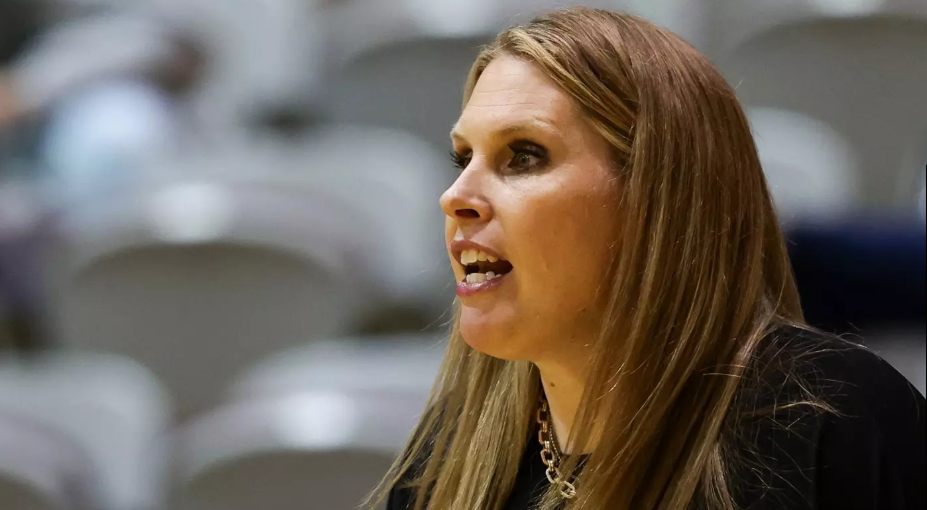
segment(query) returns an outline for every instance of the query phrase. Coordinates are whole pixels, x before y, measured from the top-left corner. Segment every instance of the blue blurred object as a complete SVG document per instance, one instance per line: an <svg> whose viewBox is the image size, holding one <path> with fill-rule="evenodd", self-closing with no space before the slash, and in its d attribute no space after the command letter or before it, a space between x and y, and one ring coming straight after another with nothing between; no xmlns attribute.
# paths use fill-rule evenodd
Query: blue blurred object
<svg viewBox="0 0 927 510"><path fill-rule="evenodd" d="M788 233L789 249L807 320L813 325L832 331L844 332L874 326L923 326L925 322L925 306L927 302L927 270L925 266L927 239L923 222L879 224L848 222L827 227L796 227Z"/></svg>
<svg viewBox="0 0 927 510"><path fill-rule="evenodd" d="M48 172L47 183L53 202L64 207L75 206L91 201L109 197L135 182L141 166L151 156L169 151L180 129L175 121L173 107L168 96L153 85L140 80L125 79L97 84L69 98L51 114L41 149L41 155Z"/></svg>

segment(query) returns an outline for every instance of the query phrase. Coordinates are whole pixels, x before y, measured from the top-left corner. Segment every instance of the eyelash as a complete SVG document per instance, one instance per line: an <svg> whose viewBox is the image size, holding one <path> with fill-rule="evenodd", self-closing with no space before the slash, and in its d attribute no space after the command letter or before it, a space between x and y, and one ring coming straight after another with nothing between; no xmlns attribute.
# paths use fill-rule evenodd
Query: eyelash
<svg viewBox="0 0 927 510"><path fill-rule="evenodd" d="M525 173L539 166L544 166L547 159L547 153L546 149L539 145L531 142L524 141L520 141L509 145L509 149L514 153L506 168L511 168L511 163L520 155L527 155L538 160L538 163L527 169L513 169L513 173ZM450 154L452 162L457 169L462 171L470 164L471 154L462 154L452 150Z"/></svg>
<svg viewBox="0 0 927 510"><path fill-rule="evenodd" d="M450 157L452 162L456 168L462 171L469 164L469 160L470 156L465 156L453 150L450 153Z"/></svg>

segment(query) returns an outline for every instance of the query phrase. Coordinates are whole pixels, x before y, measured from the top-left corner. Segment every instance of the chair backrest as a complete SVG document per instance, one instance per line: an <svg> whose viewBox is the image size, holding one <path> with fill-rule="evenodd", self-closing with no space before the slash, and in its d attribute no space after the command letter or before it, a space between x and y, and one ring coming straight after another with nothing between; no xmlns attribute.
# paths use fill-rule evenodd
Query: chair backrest
<svg viewBox="0 0 927 510"><path fill-rule="evenodd" d="M449 146L449 131L461 111L462 89L469 70L482 45L489 43L497 32L512 25L529 20L533 15L571 3L555 0L473 0L465 2L449 2L390 0L350 0L335 4L323 14L324 23L329 26L327 42L331 71L324 85L327 113L338 121L397 127L410 131L441 149ZM591 6L609 6L610 0L595 0L581 3Z"/></svg>
<svg viewBox="0 0 927 510"><path fill-rule="evenodd" d="M436 378L446 347L446 333L429 334L397 334L333 339L293 347L276 353L256 363L241 375L230 388L229 396L234 400L271 397L313 390L345 391L358 394L385 392L413 395L425 400Z"/></svg>
<svg viewBox="0 0 927 510"><path fill-rule="evenodd" d="M89 496L100 481L88 467L87 458L76 445L54 431L7 409L0 402L0 503L3 507L18 510L90 510L94 502Z"/></svg>
<svg viewBox="0 0 927 510"><path fill-rule="evenodd" d="M93 474L100 487L99 507L105 510L150 510L156 508L160 501L166 457L162 442L170 419L169 405L164 390L149 372L134 362L117 356L64 352L39 355L25 359L7 356L0 359L0 409L23 417L65 438L86 453L88 460L80 463L80 469Z"/></svg>
<svg viewBox="0 0 927 510"><path fill-rule="evenodd" d="M232 464L219 466L186 485L180 498L175 502L177 510L222 510L232 508L242 509L295 510L355 510L388 470L393 460L393 456L370 452L340 451L327 453L317 452L310 455L293 452L270 453L241 460Z"/></svg>
<svg viewBox="0 0 927 510"><path fill-rule="evenodd" d="M176 441L177 481L173 507L184 510L218 510L226 508L240 508L346 510L356 508L387 471L414 424L414 418L424 404L423 399L400 392L385 392L361 395L349 392L307 390L299 393L234 402L200 419L181 430Z"/></svg>
<svg viewBox="0 0 927 510"><path fill-rule="evenodd" d="M748 114L761 161L776 205L780 220L786 224L801 223L820 223L838 220L853 213L858 208L859 196L862 191L858 182L857 154L851 144L829 125L799 113L771 108L750 108Z"/></svg>
<svg viewBox="0 0 927 510"><path fill-rule="evenodd" d="M438 203L441 195L453 181L455 172L447 157L418 136L395 128L323 123L287 137L274 137L260 131L247 140L229 141L211 158L192 158L171 171L176 178L195 175L245 188L245 194L276 193L282 196L263 207L278 215L264 214L266 225L251 236L270 237L275 245L291 246L290 251L309 253L322 259L338 275L349 275L364 285L361 293L355 294L344 308L357 310L359 319L400 308L413 310L428 323L439 322L453 299L451 276L443 239L444 215ZM193 215L185 212L169 223L190 227ZM224 236L235 235L235 228L224 228ZM326 242L314 241L324 234ZM212 198L195 202L217 202ZM413 329L426 326L415 323Z"/></svg>
<svg viewBox="0 0 927 510"><path fill-rule="evenodd" d="M923 139L923 119L927 114L927 96L923 92L923 84L927 79L927 63L920 48L927 47L927 9L922 2L891 1L885 2L823 2L803 0L761 1L755 2L724 1L719 6L718 36L723 40L717 52L716 61L729 80L736 85L739 98L745 105L790 110L821 121L840 134L855 149L858 172L855 179L863 193L858 195L862 209L880 214L898 212L897 185L907 161L909 148Z"/></svg>
<svg viewBox="0 0 927 510"><path fill-rule="evenodd" d="M236 501L248 501L252 506L282 510L301 508L335 510L354 508L381 479L404 444L424 408L445 347L439 335L392 335L388 336L334 339L284 350L255 365L234 384L229 393L228 404L180 431L176 442L178 478L177 508L196 510L221 509Z"/></svg>
<svg viewBox="0 0 927 510"><path fill-rule="evenodd" d="M150 179L121 197L76 211L64 219L55 281L56 313L63 343L123 354L141 362L165 382L175 400L178 413L185 416L209 406L235 374L256 359L287 346L337 333L349 325L356 310L354 303L364 295L370 278L358 260L365 251L366 233L374 229L355 219L347 203L305 186L263 179L253 157L239 163L245 170L219 169L228 157L205 154L173 159L160 172L146 172Z"/></svg>
<svg viewBox="0 0 927 510"><path fill-rule="evenodd" d="M927 7L916 0L854 0L850 1L832 0L762 0L746 3L733 0L721 0L708 7L713 15L714 49L717 57L724 59L754 39L790 27L807 26L822 22L835 22L877 18L901 20L906 19L927 18Z"/></svg>
<svg viewBox="0 0 927 510"><path fill-rule="evenodd" d="M289 178L291 182L317 190L321 194L344 201L363 224L372 227L366 235L369 249L363 253L365 264L386 298L424 309L432 321L438 321L454 299L448 284L452 279L444 243L444 215L439 204L440 196L453 181L455 173L447 158L420 137L396 129L333 125L315 130L297 143L294 159L300 168Z"/></svg>
<svg viewBox="0 0 927 510"><path fill-rule="evenodd" d="M337 121L343 122L402 128L418 135L440 150L449 147L449 131L461 112L463 83L481 45L490 42L487 35L439 37L402 41L376 46L356 55L332 72L325 89L327 114Z"/></svg>

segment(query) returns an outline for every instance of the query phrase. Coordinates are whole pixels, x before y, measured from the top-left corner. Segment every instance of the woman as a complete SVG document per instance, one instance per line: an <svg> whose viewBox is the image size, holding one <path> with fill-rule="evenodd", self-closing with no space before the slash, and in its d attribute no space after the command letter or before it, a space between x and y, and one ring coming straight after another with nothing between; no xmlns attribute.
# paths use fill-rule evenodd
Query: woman
<svg viewBox="0 0 927 510"><path fill-rule="evenodd" d="M466 87L463 112L452 133L453 157L461 174L440 200L447 218L447 247L457 281L458 311L441 375L416 433L379 492L391 510L507 510L573 508L601 510L925 508L925 403L899 374L864 349L814 332L802 325L802 314L783 242L748 125L732 89L705 58L679 38L636 17L601 10L579 9L552 13L505 32L477 58Z"/></svg>

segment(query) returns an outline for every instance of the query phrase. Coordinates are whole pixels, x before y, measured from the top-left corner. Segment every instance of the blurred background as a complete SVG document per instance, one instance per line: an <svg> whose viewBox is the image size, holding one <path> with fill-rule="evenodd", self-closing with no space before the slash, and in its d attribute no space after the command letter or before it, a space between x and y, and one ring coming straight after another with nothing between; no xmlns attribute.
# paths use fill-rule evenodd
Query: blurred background
<svg viewBox="0 0 927 510"><path fill-rule="evenodd" d="M459 112L463 79L479 48L499 30L567 1L538 0L0 0L0 508L7 510L339 510L353 508L384 472L413 426L436 373L453 293L437 199L456 174L446 158L448 130ZM925 164L927 160L927 2L914 0L591 0L584 5L629 10L676 31L712 58L735 87L749 114L788 237L802 296L810 323L866 343L925 391Z"/></svg>

